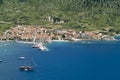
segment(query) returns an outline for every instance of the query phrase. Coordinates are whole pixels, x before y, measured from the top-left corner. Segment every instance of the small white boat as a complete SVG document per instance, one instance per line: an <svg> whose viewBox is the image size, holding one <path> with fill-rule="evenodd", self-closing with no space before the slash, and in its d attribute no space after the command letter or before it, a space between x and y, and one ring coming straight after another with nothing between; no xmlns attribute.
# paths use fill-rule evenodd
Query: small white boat
<svg viewBox="0 0 120 80"><path fill-rule="evenodd" d="M38 48L42 45L44 44L42 43L35 43L32 47L34 48Z"/></svg>
<svg viewBox="0 0 120 80"><path fill-rule="evenodd" d="M19 57L20 60L24 60L26 58L22 56Z"/></svg>
<svg viewBox="0 0 120 80"><path fill-rule="evenodd" d="M46 47L42 45L40 47L39 45L39 50L43 51L47 51L48 50L47 47Z"/></svg>
<svg viewBox="0 0 120 80"><path fill-rule="evenodd" d="M81 40L79 39L77 39L73 37L70 41L76 41L74 42L79 41Z"/></svg>
<svg viewBox="0 0 120 80"><path fill-rule="evenodd" d="M31 47L35 48L39 48L39 44L36 44Z"/></svg>

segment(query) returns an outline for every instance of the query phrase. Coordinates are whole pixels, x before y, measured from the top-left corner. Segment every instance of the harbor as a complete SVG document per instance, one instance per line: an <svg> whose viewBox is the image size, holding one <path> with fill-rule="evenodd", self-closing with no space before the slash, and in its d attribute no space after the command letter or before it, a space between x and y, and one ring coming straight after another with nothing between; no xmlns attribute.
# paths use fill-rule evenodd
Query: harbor
<svg viewBox="0 0 120 80"><path fill-rule="evenodd" d="M90 43L81 43L77 42L73 43L69 42L53 42L49 44L46 44L46 48L47 47L51 50L47 51L41 51L36 48L32 48L33 44L28 44L13 42L6 42L0 43L0 45L7 45L5 46L0 46L0 56L2 56L2 63L0 63L0 76L1 74L0 80L45 80L56 80L54 79L61 80L75 80L73 79L78 80L96 80L97 78L102 79L110 79L108 80L117 79L119 76L119 69L120 65L119 60L120 54L119 56L120 45L119 47L120 43L119 41L111 41L113 42L105 41L94 41ZM32 62L31 64L31 58L33 58L33 59L37 65L37 66ZM18 58L20 57L24 57L25 59L22 60ZM92 76L90 77L87 75L91 75L91 74L96 76ZM29 66L33 67L29 69L28 68ZM113 69L114 67L114 70L110 70ZM3 50L6 49L6 51Z"/></svg>
<svg viewBox="0 0 120 80"><path fill-rule="evenodd" d="M120 0L0 0L0 80L120 80Z"/></svg>

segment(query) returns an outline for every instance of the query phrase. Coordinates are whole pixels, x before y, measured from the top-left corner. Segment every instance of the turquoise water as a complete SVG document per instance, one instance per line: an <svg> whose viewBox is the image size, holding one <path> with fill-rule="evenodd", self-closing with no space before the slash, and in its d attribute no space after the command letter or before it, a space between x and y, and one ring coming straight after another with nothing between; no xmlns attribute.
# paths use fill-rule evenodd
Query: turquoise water
<svg viewBox="0 0 120 80"><path fill-rule="evenodd" d="M8 42L0 43L0 57L3 61L4 62L0 63L0 80L120 80L120 42L118 41L114 42L96 41L91 41L87 42L83 41L84 42L55 42L46 45L49 49L49 51L39 51L38 49L32 48L32 45L30 44L25 44L12 42ZM19 68L21 65L28 64L31 58L33 58L33 59L37 65L37 67L34 72L27 72L19 71ZM27 58L24 60L19 60L18 58L19 56L23 56ZM34 63L33 66L35 65Z"/></svg>

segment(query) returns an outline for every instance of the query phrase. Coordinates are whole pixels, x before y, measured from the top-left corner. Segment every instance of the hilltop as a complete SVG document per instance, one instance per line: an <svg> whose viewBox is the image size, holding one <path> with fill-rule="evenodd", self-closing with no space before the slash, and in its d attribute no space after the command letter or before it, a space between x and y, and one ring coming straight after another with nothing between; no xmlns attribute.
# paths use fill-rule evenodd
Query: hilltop
<svg viewBox="0 0 120 80"><path fill-rule="evenodd" d="M15 26L19 24L28 25L42 25L46 27L53 28L69 28L78 29L84 31L88 31L99 30L103 33L112 35L117 33L118 35L120 32L120 10L120 1L118 0L0 0L0 32L4 31L9 28Z"/></svg>

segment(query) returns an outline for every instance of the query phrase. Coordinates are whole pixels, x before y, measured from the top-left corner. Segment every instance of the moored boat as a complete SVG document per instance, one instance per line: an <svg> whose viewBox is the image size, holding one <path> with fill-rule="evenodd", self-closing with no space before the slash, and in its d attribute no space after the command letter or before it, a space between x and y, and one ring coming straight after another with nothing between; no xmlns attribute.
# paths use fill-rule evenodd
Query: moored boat
<svg viewBox="0 0 120 80"><path fill-rule="evenodd" d="M43 51L47 51L48 50L45 46L41 46L40 45L39 50Z"/></svg>
<svg viewBox="0 0 120 80"><path fill-rule="evenodd" d="M38 48L42 45L44 44L41 43L37 43L32 46L34 48Z"/></svg>
<svg viewBox="0 0 120 80"><path fill-rule="evenodd" d="M44 46L43 43L37 43L31 47L36 48L37 48L42 51L47 51L48 50L47 47Z"/></svg>

